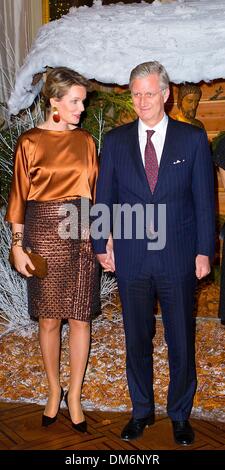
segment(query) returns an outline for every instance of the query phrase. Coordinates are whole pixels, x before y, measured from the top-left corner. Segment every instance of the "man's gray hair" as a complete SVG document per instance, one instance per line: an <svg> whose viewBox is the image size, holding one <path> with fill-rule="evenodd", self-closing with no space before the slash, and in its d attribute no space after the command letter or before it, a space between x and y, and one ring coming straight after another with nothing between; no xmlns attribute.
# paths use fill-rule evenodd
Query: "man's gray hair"
<svg viewBox="0 0 225 470"><path fill-rule="evenodd" d="M169 82L170 80L167 72L163 65L161 64L157 61L153 61L149 62L145 62L138 65L131 71L129 82L129 87L131 90L132 82L137 78L141 78L154 74L158 74L160 79L160 89L164 89L169 87Z"/></svg>

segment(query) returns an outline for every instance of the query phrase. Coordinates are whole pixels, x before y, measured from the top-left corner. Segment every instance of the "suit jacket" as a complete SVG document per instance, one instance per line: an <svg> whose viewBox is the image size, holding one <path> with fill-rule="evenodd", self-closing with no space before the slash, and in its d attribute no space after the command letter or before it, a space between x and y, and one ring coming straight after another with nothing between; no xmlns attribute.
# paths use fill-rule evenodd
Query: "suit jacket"
<svg viewBox="0 0 225 470"><path fill-rule="evenodd" d="M207 137L204 130L188 124L169 118L164 146L160 164L157 184L153 195L150 190L141 156L138 137L138 120L114 129L105 136L101 159L100 173L98 177L96 203L106 204L109 208L112 217L113 211L113 204L141 204L144 208L146 204L153 204L156 212L159 204L166 204L166 243L163 249L149 252L149 262L156 263L163 274L173 277L194 273L196 254L202 254L212 257L214 253L215 230L213 168ZM146 256L148 240L147 236L138 240L133 229L131 239L114 239L114 247L117 275L123 278L130 279L134 278L139 271ZM105 253L107 233L99 240L92 239L95 253ZM113 224L111 219L111 229L113 232Z"/></svg>

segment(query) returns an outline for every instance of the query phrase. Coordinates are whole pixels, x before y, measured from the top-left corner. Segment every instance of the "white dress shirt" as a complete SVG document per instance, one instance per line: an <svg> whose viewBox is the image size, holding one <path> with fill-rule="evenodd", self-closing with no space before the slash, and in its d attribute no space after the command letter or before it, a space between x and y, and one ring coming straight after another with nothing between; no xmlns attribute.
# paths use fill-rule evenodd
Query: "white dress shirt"
<svg viewBox="0 0 225 470"><path fill-rule="evenodd" d="M165 113L162 119L162 120L153 127L151 128L149 127L139 118L138 128L139 142L141 153L142 158L144 166L145 166L145 150L147 139L147 130L154 130L155 132L152 137L151 139L153 144L155 148L158 161L158 165L160 165L161 158L163 150L168 122L168 117Z"/></svg>

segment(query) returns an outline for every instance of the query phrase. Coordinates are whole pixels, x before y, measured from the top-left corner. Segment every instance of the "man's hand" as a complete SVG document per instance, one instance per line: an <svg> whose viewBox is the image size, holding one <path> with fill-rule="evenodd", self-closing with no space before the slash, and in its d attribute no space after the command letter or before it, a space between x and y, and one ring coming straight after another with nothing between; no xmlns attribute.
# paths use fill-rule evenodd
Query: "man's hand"
<svg viewBox="0 0 225 470"><path fill-rule="evenodd" d="M196 276L199 280L208 275L211 271L210 263L209 261L209 257L204 255L197 255L195 260L196 268L196 272L195 270Z"/></svg>
<svg viewBox="0 0 225 470"><path fill-rule="evenodd" d="M106 246L106 253L96 255L98 260L102 267L105 273L106 272L114 272L115 270L115 264L113 246L113 240L111 235L111 233Z"/></svg>

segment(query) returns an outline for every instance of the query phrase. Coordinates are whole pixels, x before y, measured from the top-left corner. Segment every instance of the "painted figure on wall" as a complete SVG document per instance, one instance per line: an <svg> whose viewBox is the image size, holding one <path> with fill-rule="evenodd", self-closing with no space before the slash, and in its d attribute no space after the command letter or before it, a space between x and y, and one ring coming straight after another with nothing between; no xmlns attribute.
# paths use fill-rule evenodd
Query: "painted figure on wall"
<svg viewBox="0 0 225 470"><path fill-rule="evenodd" d="M195 118L197 110L198 105L202 94L202 92L199 86L191 84L186 84L179 87L178 96L177 102L178 112L175 118L180 121L186 122L199 127L204 128L203 123L199 120Z"/></svg>

